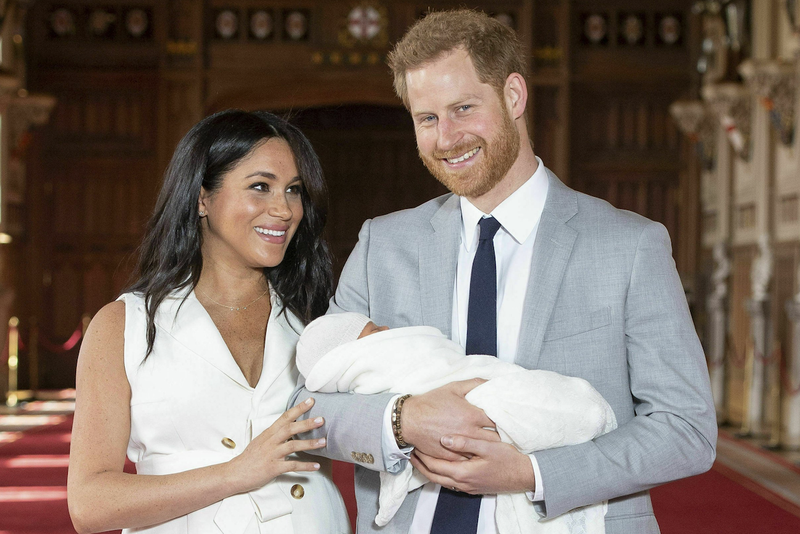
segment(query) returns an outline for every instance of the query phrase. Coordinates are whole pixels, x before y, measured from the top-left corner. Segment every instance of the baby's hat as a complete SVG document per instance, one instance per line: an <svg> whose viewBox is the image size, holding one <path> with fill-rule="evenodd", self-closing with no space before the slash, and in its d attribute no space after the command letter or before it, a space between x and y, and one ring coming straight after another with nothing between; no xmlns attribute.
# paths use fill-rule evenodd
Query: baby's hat
<svg viewBox="0 0 800 534"><path fill-rule="evenodd" d="M345 343L356 340L370 319L361 313L345 312L321 316L307 325L299 339L297 346L296 358L298 370L306 377L316 363L326 354L335 348Z"/></svg>

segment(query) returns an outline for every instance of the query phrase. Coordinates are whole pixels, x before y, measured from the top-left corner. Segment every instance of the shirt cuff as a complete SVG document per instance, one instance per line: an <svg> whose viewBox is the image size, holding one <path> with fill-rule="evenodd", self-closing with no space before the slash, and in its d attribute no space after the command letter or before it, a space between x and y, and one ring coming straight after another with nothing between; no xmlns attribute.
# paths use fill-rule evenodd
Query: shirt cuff
<svg viewBox="0 0 800 534"><path fill-rule="evenodd" d="M392 410L396 400L402 395L395 395L388 403L384 411L382 437L382 451L384 464L388 472L392 473L396 473L402 470L405 466L404 462L409 460L413 447L400 448L395 439L391 420Z"/></svg>
<svg viewBox="0 0 800 534"><path fill-rule="evenodd" d="M528 499L534 503L544 501L544 490L539 466L538 462L533 454L528 454L533 468L535 479L535 492L526 492Z"/></svg>

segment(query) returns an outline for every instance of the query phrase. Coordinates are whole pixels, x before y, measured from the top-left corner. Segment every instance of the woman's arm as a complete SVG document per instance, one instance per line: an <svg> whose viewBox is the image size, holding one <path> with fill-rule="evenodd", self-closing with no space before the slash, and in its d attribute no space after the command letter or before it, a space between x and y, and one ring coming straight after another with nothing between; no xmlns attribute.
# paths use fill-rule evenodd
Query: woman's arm
<svg viewBox="0 0 800 534"><path fill-rule="evenodd" d="M322 425L322 420L294 421L311 408L313 402L304 402L288 410L269 428L251 442L241 455L226 463L170 475L136 475L124 473L123 469L130 432L130 387L126 377L123 358L125 310L124 302L114 302L100 310L90 325L80 351L77 370L77 397L71 447L68 483L68 501L71 518L77 531L82 533L148 526L178 517L212 504L232 495L257 489L281 474L291 471L313 471L319 469L319 464L286 460L287 455L324 446L324 440L287 440L296 433L309 431Z"/></svg>

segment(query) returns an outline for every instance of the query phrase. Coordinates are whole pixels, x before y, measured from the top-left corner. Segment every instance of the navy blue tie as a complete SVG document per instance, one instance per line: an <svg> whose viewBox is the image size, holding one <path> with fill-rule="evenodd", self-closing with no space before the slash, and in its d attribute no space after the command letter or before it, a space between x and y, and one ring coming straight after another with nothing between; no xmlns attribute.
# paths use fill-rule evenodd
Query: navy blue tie
<svg viewBox="0 0 800 534"><path fill-rule="evenodd" d="M501 225L496 219L489 217L479 220L480 231L479 241L472 267L470 283L467 324L466 354L497 355L497 299L496 262L493 238ZM457 492L442 486L439 494L430 534L476 534L480 507L482 496Z"/></svg>

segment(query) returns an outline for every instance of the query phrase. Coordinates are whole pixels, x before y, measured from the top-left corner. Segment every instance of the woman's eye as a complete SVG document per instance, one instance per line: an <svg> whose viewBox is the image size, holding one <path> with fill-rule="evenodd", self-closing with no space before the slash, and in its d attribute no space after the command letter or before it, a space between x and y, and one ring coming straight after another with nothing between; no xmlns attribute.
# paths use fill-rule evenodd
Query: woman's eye
<svg viewBox="0 0 800 534"><path fill-rule="evenodd" d="M302 192L302 186L300 185L292 185L287 189L287 193L296 195L300 195Z"/></svg>
<svg viewBox="0 0 800 534"><path fill-rule="evenodd" d="M259 191L263 191L264 192L269 191L269 185L263 182L259 182L252 185L251 184L251 188Z"/></svg>

